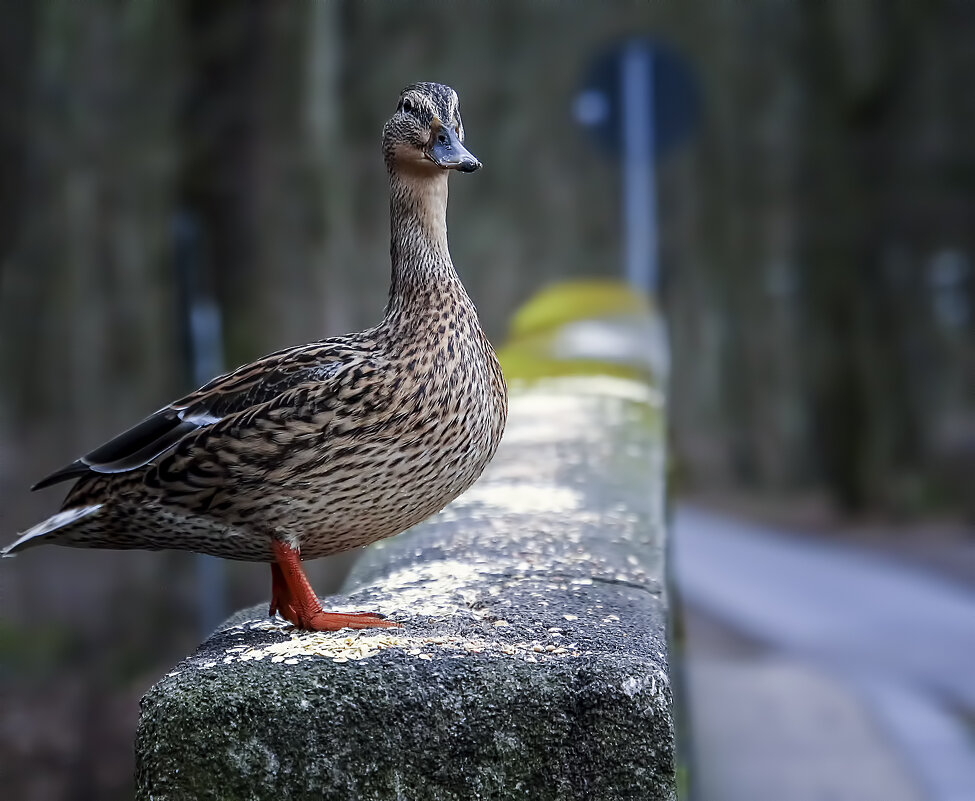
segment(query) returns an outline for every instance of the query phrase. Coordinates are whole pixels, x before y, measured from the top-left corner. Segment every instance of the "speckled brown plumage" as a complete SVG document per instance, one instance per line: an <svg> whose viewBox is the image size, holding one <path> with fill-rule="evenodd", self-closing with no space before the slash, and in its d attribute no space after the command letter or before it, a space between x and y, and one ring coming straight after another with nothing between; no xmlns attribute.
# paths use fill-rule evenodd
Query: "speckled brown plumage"
<svg viewBox="0 0 975 801"><path fill-rule="evenodd" d="M182 549L234 559L274 561L276 542L307 558L321 557L395 535L441 509L475 481L497 449L506 417L506 390L497 360L449 257L446 234L447 179L450 167L471 172L481 165L465 150L456 93L440 84L414 84L403 91L396 113L384 128L383 151L390 176L392 281L386 315L379 325L363 332L282 350L216 379L38 484L77 479L60 512L27 532L4 551L4 556L41 543L106 548Z"/></svg>

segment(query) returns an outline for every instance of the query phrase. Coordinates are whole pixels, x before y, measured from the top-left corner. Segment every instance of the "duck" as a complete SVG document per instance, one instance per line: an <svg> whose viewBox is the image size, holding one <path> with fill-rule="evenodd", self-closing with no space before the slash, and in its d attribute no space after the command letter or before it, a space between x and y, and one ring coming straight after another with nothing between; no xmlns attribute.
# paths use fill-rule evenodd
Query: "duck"
<svg viewBox="0 0 975 801"><path fill-rule="evenodd" d="M442 83L419 82L404 88L382 133L382 151L389 177L391 283L383 320L368 330L280 350L214 379L35 484L33 489L74 481L59 511L26 531L1 552L5 558L44 544L84 548L180 550L271 565L270 617L279 615L298 629L318 631L400 626L379 612L326 612L307 579L301 562L357 548L400 533L437 512L474 484L496 452L507 418L507 388L497 359L448 251L446 216L450 172L473 173L483 166L466 148L457 92Z"/></svg>

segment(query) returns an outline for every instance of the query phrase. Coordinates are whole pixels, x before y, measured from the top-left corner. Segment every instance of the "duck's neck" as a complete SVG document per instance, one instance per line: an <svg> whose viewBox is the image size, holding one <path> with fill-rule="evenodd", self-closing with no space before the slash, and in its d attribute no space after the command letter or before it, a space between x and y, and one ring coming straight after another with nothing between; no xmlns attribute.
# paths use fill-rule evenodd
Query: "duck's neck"
<svg viewBox="0 0 975 801"><path fill-rule="evenodd" d="M420 174L392 172L390 176L391 210L391 245L392 279L386 314L386 325L406 325L423 317L423 312L441 308L446 296L464 292L449 255L447 240L446 213L448 191L446 172Z"/></svg>

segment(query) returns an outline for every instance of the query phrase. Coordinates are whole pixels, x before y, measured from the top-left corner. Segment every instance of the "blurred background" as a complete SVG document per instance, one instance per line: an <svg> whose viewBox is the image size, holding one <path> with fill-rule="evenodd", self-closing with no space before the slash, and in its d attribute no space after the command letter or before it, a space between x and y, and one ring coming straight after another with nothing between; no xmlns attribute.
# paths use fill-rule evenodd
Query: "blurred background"
<svg viewBox="0 0 975 801"><path fill-rule="evenodd" d="M762 619L791 589L837 599L836 622L876 587L931 589L934 618L946 620L953 683L921 693L949 726L930 734L957 762L907 771L902 797L964 798L975 701L959 684L973 657L975 596L975 149L975 4L954 0L906 0L897 4L793 2L522 3L234 2L211 0L57 3L4 0L0 42L0 526L3 541L56 509L62 489L29 494L29 485L213 374L283 346L365 327L380 319L389 282L387 188L378 139L404 84L440 80L459 90L469 146L486 169L451 180L451 252L492 340L501 343L510 314L539 289L566 278L619 276L623 259L620 164L578 123L578 95L598 54L625 36L650 36L678 54L694 85L694 124L657 164L662 305L670 321L673 489L690 511L677 516L678 583L687 598L687 660L745 667L772 651L808 664L852 664L817 642L791 640L803 618ZM0 564L0 766L7 798L122 799L132 794L132 742L141 694L202 637L198 575L213 568L189 556L48 549ZM909 701L869 686L871 659L893 662L932 621L924 617L888 629L890 650L858 640L857 677L833 690L867 715L866 740L890 745L893 763L916 748L891 722ZM264 565L226 564L215 615L268 599ZM735 604L770 575L785 576L778 546L826 554L825 573L771 589L738 615ZM693 718L718 749L747 742L733 722ZM721 698L729 672L692 671L691 698ZM692 560L736 539L760 548L732 547L713 570ZM319 561L308 572L323 593L341 569ZM830 583L833 564L864 566L843 585ZM932 599L905 593L914 612ZM737 573L747 587L719 584ZM937 779L957 767L947 790Z"/></svg>

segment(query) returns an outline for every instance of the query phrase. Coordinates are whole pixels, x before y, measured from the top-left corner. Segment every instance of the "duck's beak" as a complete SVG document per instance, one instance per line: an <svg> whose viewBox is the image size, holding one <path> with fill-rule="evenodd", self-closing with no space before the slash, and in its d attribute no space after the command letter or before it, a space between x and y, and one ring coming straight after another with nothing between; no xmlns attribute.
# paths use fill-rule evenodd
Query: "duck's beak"
<svg viewBox="0 0 975 801"><path fill-rule="evenodd" d="M483 165L463 146L454 130L449 126L441 124L434 138L433 144L427 152L427 157L440 167L446 169L456 169L462 172L474 172Z"/></svg>

